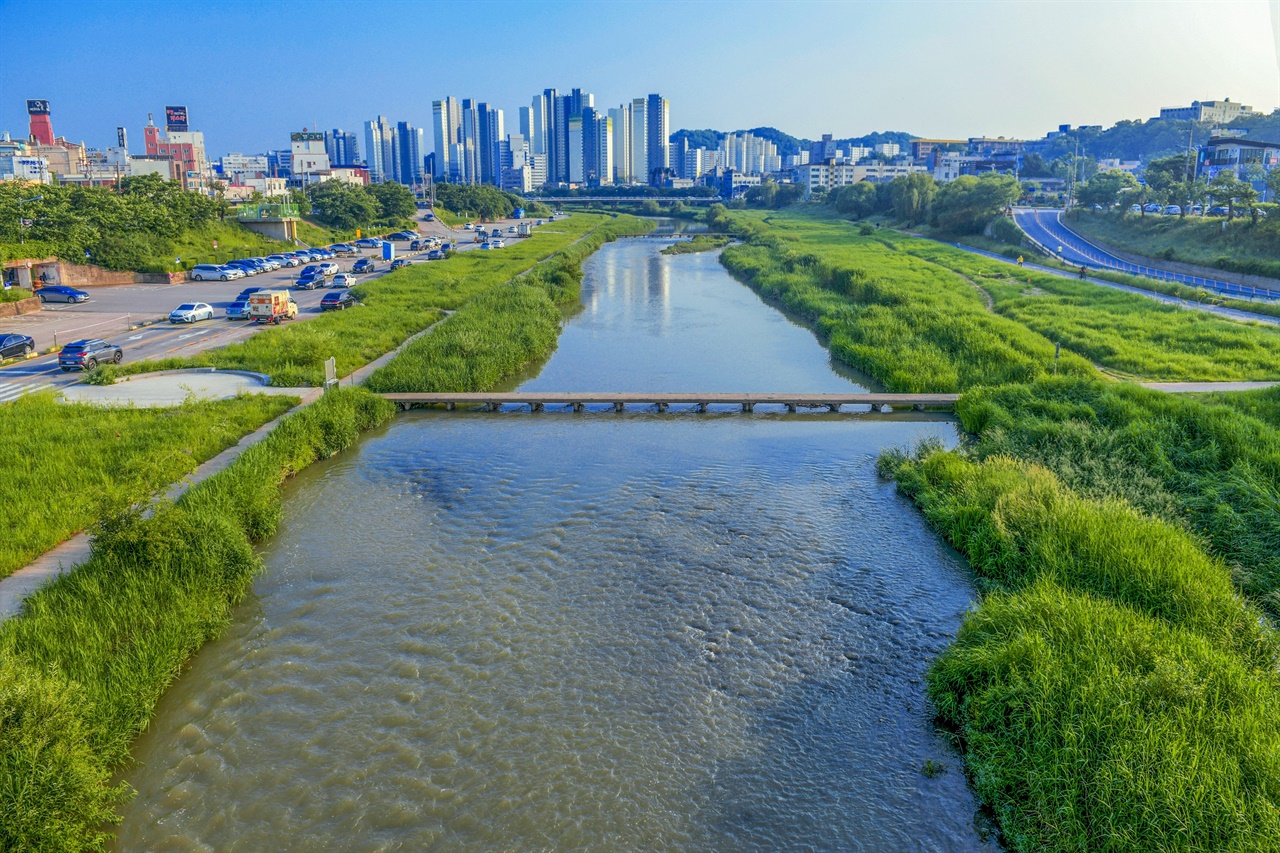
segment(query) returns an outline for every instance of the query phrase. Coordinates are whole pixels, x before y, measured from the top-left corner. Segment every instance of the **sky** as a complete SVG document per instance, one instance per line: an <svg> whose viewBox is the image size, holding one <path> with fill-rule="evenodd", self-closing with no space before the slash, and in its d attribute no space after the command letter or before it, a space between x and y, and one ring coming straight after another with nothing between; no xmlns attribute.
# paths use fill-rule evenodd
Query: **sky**
<svg viewBox="0 0 1280 853"><path fill-rule="evenodd" d="M287 147L291 130L340 128L362 134L363 122L379 115L431 129L431 102L446 96L471 97L504 109L508 132L518 132L518 109L544 88L585 89L600 109L657 91L669 100L672 128L737 129L768 125L807 139L829 132L840 139L888 129L935 137L1006 136L1037 138L1060 124L1103 124L1155 116L1160 107L1228 97L1269 113L1280 104L1279 30L1272 25L1280 0L893 0L655 0L520 0L448 2L437 0L255 0L248 2L109 0L0 0L0 31L7 35L0 74L0 129L26 137L25 98L49 99L55 133L99 149L114 145L117 125L128 127L131 150L140 154L148 111L162 124L164 105L187 105L193 129L204 131L209 157Z"/></svg>

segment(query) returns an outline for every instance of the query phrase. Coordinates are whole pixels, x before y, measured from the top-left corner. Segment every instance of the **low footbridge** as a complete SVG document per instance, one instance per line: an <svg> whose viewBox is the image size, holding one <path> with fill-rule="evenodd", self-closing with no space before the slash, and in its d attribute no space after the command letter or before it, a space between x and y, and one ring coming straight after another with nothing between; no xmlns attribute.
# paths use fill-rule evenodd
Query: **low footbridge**
<svg viewBox="0 0 1280 853"><path fill-rule="evenodd" d="M653 408L662 413L672 406L690 406L692 411L707 412L710 406L731 406L742 412L752 412L758 404L782 406L789 412L824 409L833 413L841 412L843 406L869 407L871 411L899 410L954 409L959 394L930 393L916 394L890 393L747 393L560 392L517 391L498 393L385 393L380 395L403 409L415 406L441 406L450 411L463 407L495 412L506 406L527 406L532 411L543 411L549 408L562 408L580 412L591 406L610 406L615 412L623 412L628 405Z"/></svg>

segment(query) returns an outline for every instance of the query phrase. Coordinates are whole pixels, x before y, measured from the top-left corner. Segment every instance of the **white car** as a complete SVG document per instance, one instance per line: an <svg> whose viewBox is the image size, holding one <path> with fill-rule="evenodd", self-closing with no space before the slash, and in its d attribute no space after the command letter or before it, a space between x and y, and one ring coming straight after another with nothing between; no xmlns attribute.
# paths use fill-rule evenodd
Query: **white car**
<svg viewBox="0 0 1280 853"><path fill-rule="evenodd" d="M348 288L354 286L357 282L356 277L348 273L340 273L334 276L332 283L332 287L337 288Z"/></svg>
<svg viewBox="0 0 1280 853"><path fill-rule="evenodd" d="M475 230L475 224L471 222L467 222L464 226L464 230Z"/></svg>
<svg viewBox="0 0 1280 853"><path fill-rule="evenodd" d="M279 264L283 267L293 267L300 266L301 262L298 258L290 257L283 255L275 254L267 257L267 260L272 261Z"/></svg>
<svg viewBox="0 0 1280 853"><path fill-rule="evenodd" d="M501 239L493 239L490 243L490 249L500 249L505 248L505 242Z"/></svg>
<svg viewBox="0 0 1280 853"><path fill-rule="evenodd" d="M201 302L182 303L169 314L169 322L174 323L194 323L201 320L211 320L214 316L214 310L209 304Z"/></svg>

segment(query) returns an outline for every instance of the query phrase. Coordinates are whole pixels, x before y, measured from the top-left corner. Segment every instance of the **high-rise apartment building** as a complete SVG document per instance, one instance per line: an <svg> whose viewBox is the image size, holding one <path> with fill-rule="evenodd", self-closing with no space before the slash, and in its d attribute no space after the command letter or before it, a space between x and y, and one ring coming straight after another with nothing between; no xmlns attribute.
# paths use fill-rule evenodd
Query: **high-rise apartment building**
<svg viewBox="0 0 1280 853"><path fill-rule="evenodd" d="M649 180L648 155L648 129L647 98L640 97L633 99L631 106L632 140L631 151L632 159L629 171L633 183L648 184Z"/></svg>
<svg viewBox="0 0 1280 853"><path fill-rule="evenodd" d="M621 185L630 184L632 180L631 168L632 162L632 137L631 108L630 104L624 104L619 107L609 109L608 115L612 124L614 169L613 174L613 183Z"/></svg>
<svg viewBox="0 0 1280 853"><path fill-rule="evenodd" d="M456 162L453 158L453 148L460 142L461 107L456 98L446 96L445 100L433 101L433 129L435 157L434 162L434 177L439 180L453 180L454 168Z"/></svg>
<svg viewBox="0 0 1280 853"><path fill-rule="evenodd" d="M334 129L325 132L325 147L332 166L337 167L353 167L360 165L360 159L357 135L340 129Z"/></svg>
<svg viewBox="0 0 1280 853"><path fill-rule="evenodd" d="M397 157L395 139L396 130L385 116L379 116L375 119L364 123L366 150L366 163L368 167L370 180L374 182L380 182L392 179L396 173L396 163Z"/></svg>
<svg viewBox="0 0 1280 853"><path fill-rule="evenodd" d="M461 182L471 184L480 183L479 151L480 145L480 106L473 99L465 98L462 102L462 117L460 139L461 166L459 173Z"/></svg>
<svg viewBox="0 0 1280 853"><path fill-rule="evenodd" d="M504 129L503 110L492 108L487 103L479 103L477 107L479 178L480 182L497 185L500 179L501 170L499 146L505 135Z"/></svg>
<svg viewBox="0 0 1280 853"><path fill-rule="evenodd" d="M546 95L534 95L531 102L530 134L526 138L530 148L530 153L536 155L544 155L548 153L547 135L548 131L548 105Z"/></svg>
<svg viewBox="0 0 1280 853"><path fill-rule="evenodd" d="M567 117L567 139L566 154L567 176L566 180L570 183L582 184L585 178L583 155L583 119L581 115Z"/></svg>
<svg viewBox="0 0 1280 853"><path fill-rule="evenodd" d="M422 152L424 136L422 129L414 127L407 122L398 122L396 133L397 152L395 180L408 186L415 186L422 183L424 161Z"/></svg>
<svg viewBox="0 0 1280 853"><path fill-rule="evenodd" d="M663 171L671 166L669 102L659 94L649 94L647 101L646 117L647 125L647 142L646 153L649 184L660 185L663 179Z"/></svg>
<svg viewBox="0 0 1280 853"><path fill-rule="evenodd" d="M611 117L599 112L592 107L584 107L581 118L582 122L583 154L583 179L589 186L599 186L614 183L613 128Z"/></svg>

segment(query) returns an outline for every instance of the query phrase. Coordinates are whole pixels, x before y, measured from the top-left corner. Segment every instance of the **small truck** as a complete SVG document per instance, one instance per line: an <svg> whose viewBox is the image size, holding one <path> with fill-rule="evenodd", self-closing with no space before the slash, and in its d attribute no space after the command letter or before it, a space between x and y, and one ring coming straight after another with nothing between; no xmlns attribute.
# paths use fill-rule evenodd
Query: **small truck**
<svg viewBox="0 0 1280 853"><path fill-rule="evenodd" d="M283 320L296 317L298 310L297 304L292 298L287 291L277 290L262 290L249 295L249 317L256 322L278 324Z"/></svg>

